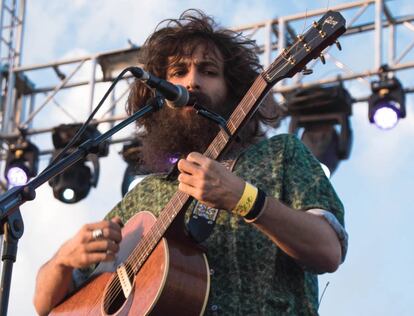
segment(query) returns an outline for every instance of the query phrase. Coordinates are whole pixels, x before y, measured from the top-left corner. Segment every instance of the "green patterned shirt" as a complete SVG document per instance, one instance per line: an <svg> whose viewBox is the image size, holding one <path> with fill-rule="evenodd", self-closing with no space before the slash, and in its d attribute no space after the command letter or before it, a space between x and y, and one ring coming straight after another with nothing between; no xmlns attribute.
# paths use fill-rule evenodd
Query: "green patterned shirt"
<svg viewBox="0 0 414 316"><path fill-rule="evenodd" d="M317 315L318 303L318 291L317 276L299 265L282 251L266 236L252 225L245 222L242 218L226 211L220 211L213 233L204 243L211 271L211 284L210 295L205 315ZM330 183L324 174L318 162L307 149L295 136L285 134L276 136L252 146L240 156L233 171L242 178L261 189L268 195L276 198L292 208L304 211L315 208L327 210L333 214L341 225L343 225L344 210L342 205ZM168 201L177 190L177 182L168 182L163 175L153 175L147 177L132 190L126 196L106 217L119 215L125 222L139 210L151 211L157 216Z"/></svg>

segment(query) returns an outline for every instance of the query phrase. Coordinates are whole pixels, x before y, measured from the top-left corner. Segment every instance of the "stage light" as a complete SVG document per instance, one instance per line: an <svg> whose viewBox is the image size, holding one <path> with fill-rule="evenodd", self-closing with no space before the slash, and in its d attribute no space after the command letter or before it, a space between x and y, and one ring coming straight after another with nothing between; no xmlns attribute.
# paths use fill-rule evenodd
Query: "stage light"
<svg viewBox="0 0 414 316"><path fill-rule="evenodd" d="M405 100L405 94L401 84L396 78L388 78L386 73L381 76L380 81L375 81L371 83L372 94L368 100L369 106L368 114L370 122L375 124L378 127L385 130L395 127L399 119L406 117Z"/></svg>
<svg viewBox="0 0 414 316"><path fill-rule="evenodd" d="M305 89L296 90L285 95L289 113L291 117L289 132L293 134L297 135L301 132L301 140L310 150L319 161L328 177L335 171L340 161L348 158L350 154L352 143L352 131L350 125L349 117L352 113L352 100L347 90L340 84L328 86L321 86Z"/></svg>
<svg viewBox="0 0 414 316"><path fill-rule="evenodd" d="M92 173L91 169L85 164L86 160L81 160L67 169L60 174L49 180L49 184L53 189L53 193L56 198L61 201L68 204L75 203L81 200L87 196L92 186L96 187L97 183L97 178L92 177ZM96 172L96 165L93 170Z"/></svg>
<svg viewBox="0 0 414 316"><path fill-rule="evenodd" d="M8 181L8 183L10 187L19 186L26 184L28 182L29 178L27 174L27 170L25 170L24 166L14 166L9 168L6 174L6 177Z"/></svg>
<svg viewBox="0 0 414 316"><path fill-rule="evenodd" d="M149 172L143 163L140 152L142 144L140 140L138 139L124 145L121 154L124 160L128 164L126 169L124 173L121 189L122 197L128 192L136 185L146 177Z"/></svg>
<svg viewBox="0 0 414 316"><path fill-rule="evenodd" d="M5 171L5 176L7 180L9 187L12 187L26 184L29 180L31 178L37 175L38 170L39 154L39 149L35 145L28 141L24 139L20 139L15 143L9 144L9 150L7 156Z"/></svg>
<svg viewBox="0 0 414 316"><path fill-rule="evenodd" d="M75 203L83 199L89 194L91 187L96 187L99 177L99 162L98 157L107 156L109 144L105 141L98 149L98 154L89 154L86 158L79 161L65 170L60 174L49 180L49 185L52 187L55 198L65 203ZM52 161L70 141L80 127L80 124L71 124L69 125L60 125L54 129L52 135L53 143L56 149L53 155ZM67 156L76 149L75 147L80 145L88 139L95 138L101 134L94 125L89 125L85 132L75 144L66 154Z"/></svg>

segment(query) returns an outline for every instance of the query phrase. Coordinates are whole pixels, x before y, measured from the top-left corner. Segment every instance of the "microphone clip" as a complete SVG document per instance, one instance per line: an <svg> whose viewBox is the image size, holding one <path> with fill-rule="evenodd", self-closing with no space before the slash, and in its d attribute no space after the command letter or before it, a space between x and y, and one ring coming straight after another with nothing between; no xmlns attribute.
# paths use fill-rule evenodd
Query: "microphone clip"
<svg viewBox="0 0 414 316"><path fill-rule="evenodd" d="M207 109L201 105L197 103L196 102L193 106L193 107L196 111L196 113L212 121L218 125L227 135L230 138L232 135L227 126L227 122L223 117L218 114Z"/></svg>
<svg viewBox="0 0 414 316"><path fill-rule="evenodd" d="M154 96L149 99L147 105L151 106L152 107L154 112L155 112L161 109L165 106L166 102L165 98L162 94L157 91L156 91Z"/></svg>

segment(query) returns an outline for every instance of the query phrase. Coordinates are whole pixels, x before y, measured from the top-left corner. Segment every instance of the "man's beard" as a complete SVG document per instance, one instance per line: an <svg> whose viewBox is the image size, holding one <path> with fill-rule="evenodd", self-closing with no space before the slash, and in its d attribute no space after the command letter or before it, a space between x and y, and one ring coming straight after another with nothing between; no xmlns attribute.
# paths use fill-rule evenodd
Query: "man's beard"
<svg viewBox="0 0 414 316"><path fill-rule="evenodd" d="M188 108L180 109L173 109L165 105L161 110L152 114L149 118L145 119L144 123L147 133L141 138L142 142L141 157L146 169L151 172L161 172L170 170L177 159L186 157L189 153L194 151L203 153L207 148L219 131L218 125L204 117L198 115L195 111ZM231 111L234 102L229 101L219 102L223 104L213 104L211 98L205 94L198 92L190 94L190 104L196 103L222 116L227 119Z"/></svg>

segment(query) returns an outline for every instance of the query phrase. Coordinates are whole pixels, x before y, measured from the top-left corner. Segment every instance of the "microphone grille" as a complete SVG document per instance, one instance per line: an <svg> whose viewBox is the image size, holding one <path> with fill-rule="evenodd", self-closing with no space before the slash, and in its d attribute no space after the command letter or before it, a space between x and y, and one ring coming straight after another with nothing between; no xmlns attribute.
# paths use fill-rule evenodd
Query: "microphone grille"
<svg viewBox="0 0 414 316"><path fill-rule="evenodd" d="M187 105L189 101L189 93L187 89L184 86L180 85L176 85L176 86L178 90L178 97L173 101L168 101L167 104L171 107L175 108L179 107L183 107Z"/></svg>

